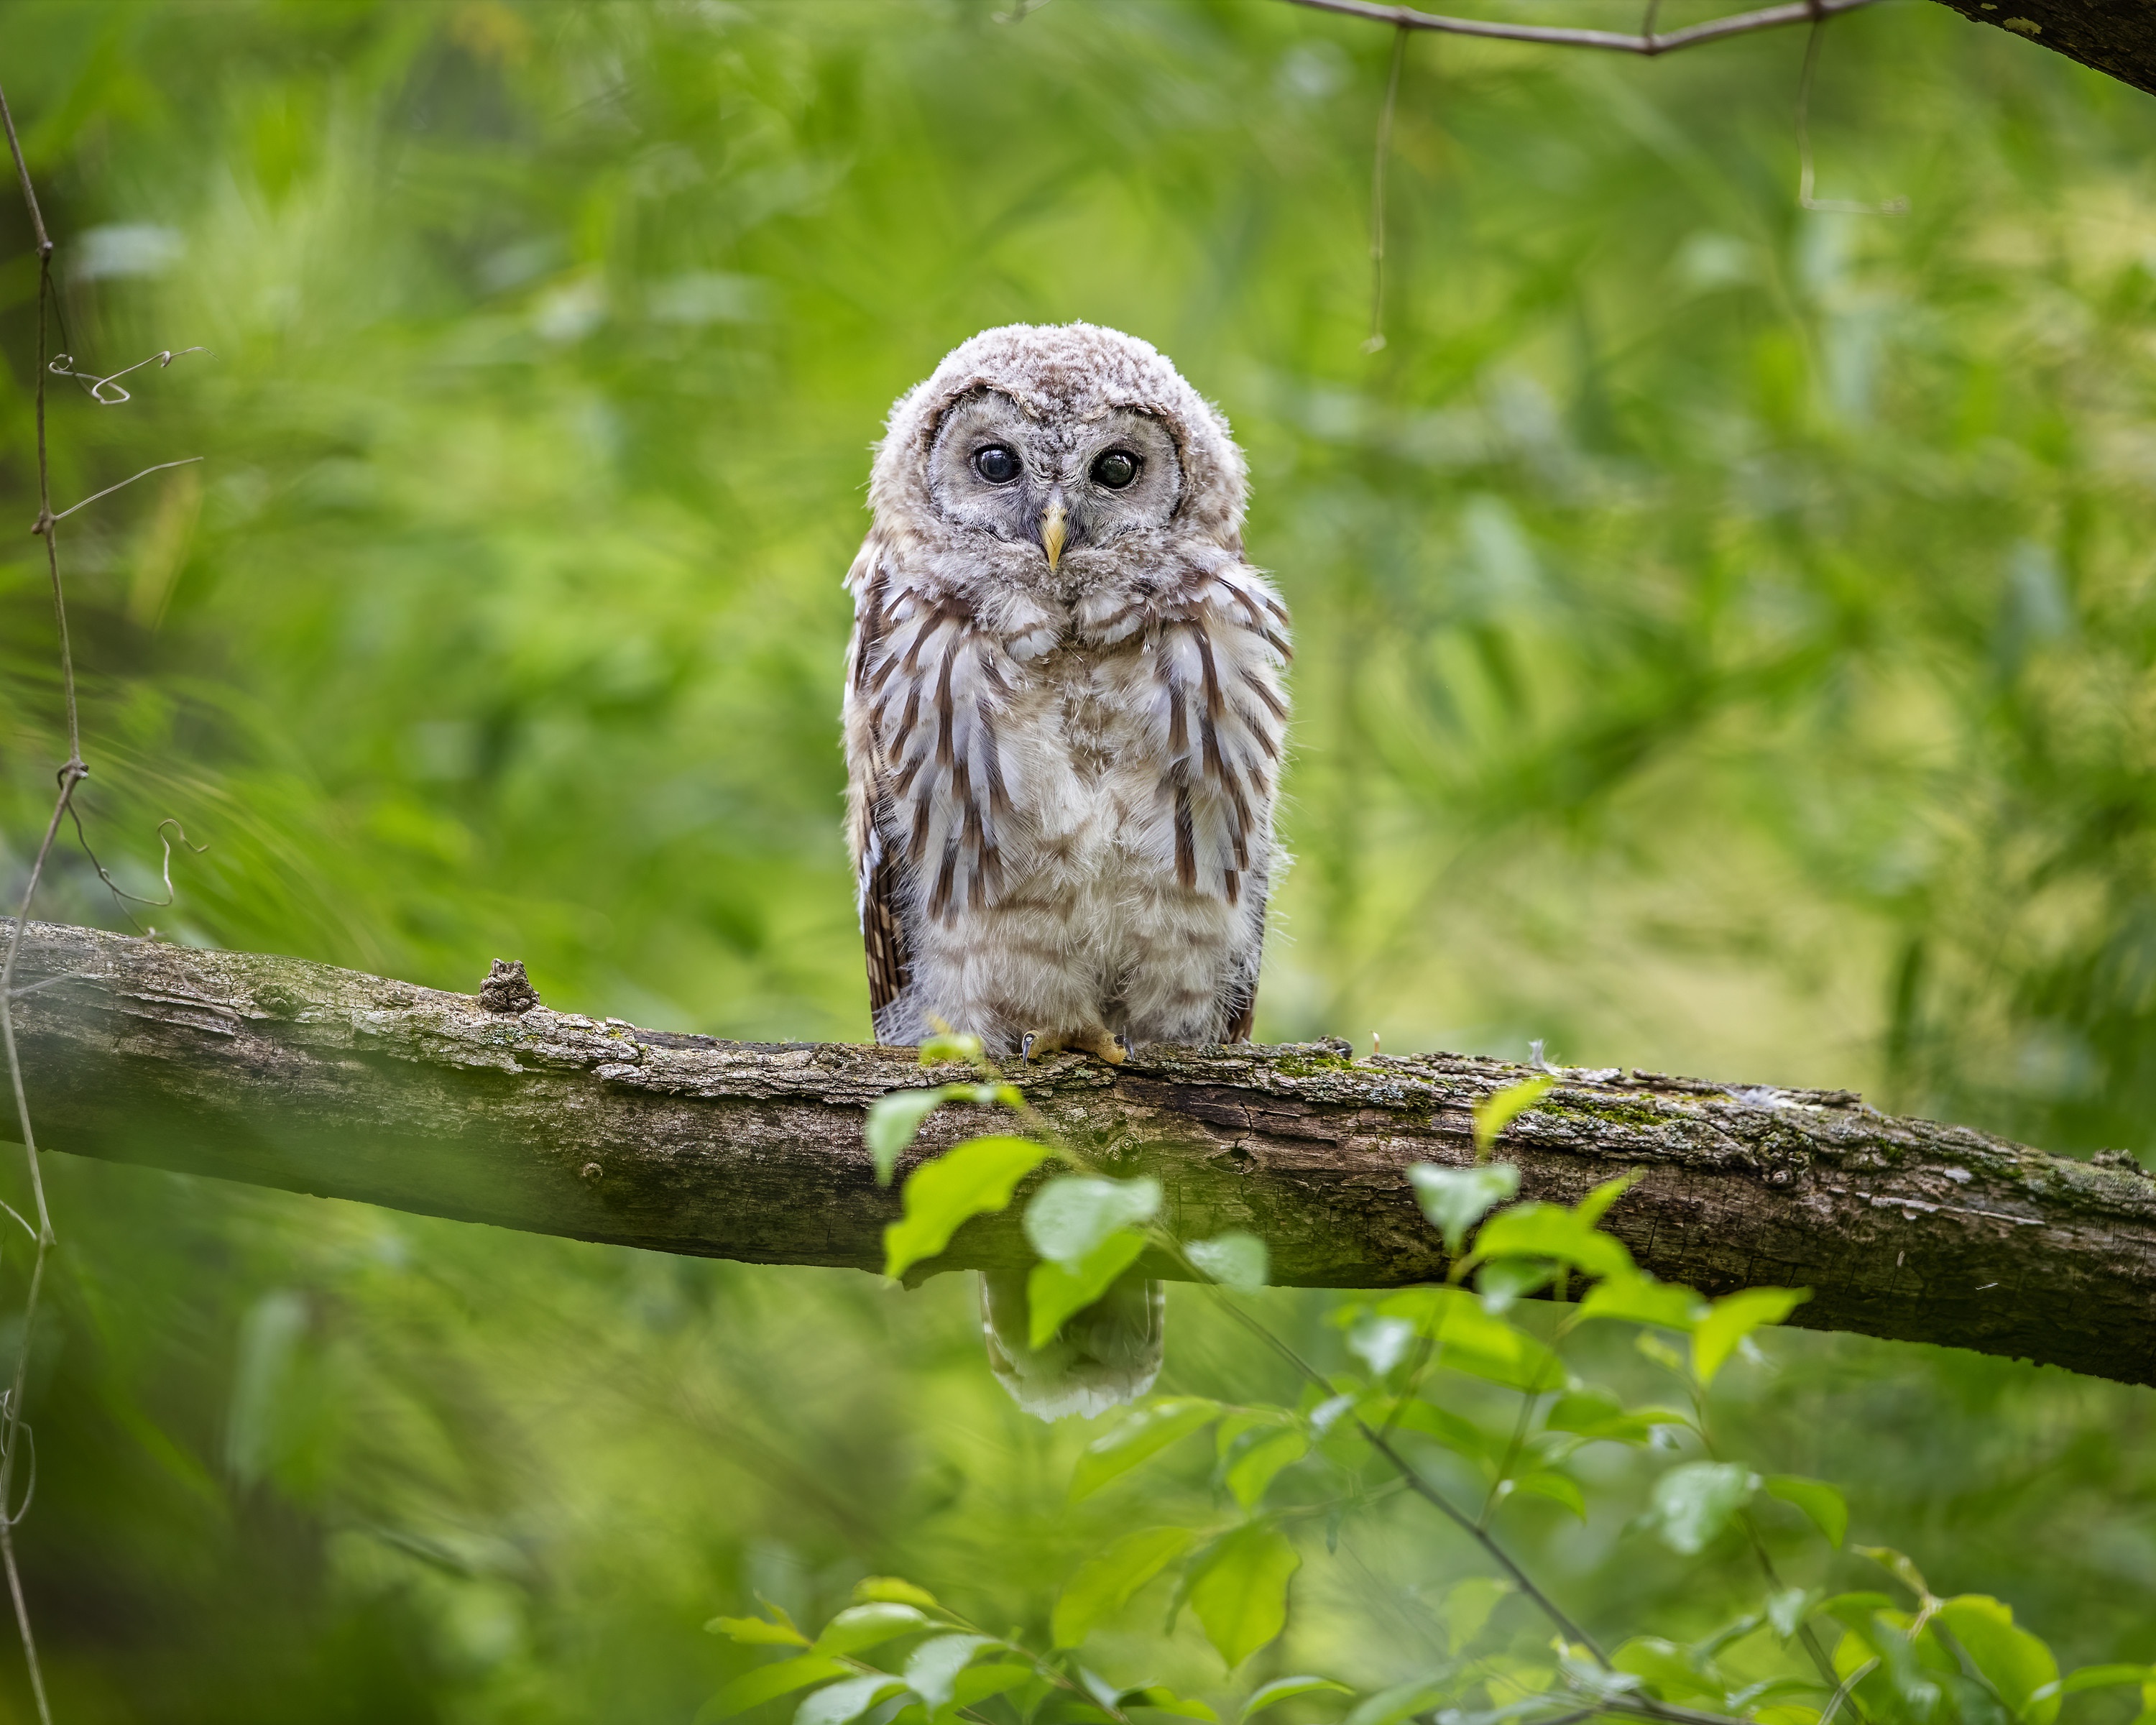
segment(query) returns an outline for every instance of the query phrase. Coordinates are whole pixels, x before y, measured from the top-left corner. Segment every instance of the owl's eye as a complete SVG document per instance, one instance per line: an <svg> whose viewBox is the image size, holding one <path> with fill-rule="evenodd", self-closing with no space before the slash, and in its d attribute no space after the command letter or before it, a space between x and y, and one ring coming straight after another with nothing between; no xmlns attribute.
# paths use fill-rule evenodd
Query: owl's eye
<svg viewBox="0 0 2156 1725"><path fill-rule="evenodd" d="M1091 476L1096 482L1111 490L1122 490L1130 485L1137 475L1139 465L1137 456L1123 449L1111 449L1100 455L1092 465Z"/></svg>
<svg viewBox="0 0 2156 1725"><path fill-rule="evenodd" d="M1020 464L1014 451L1002 444L990 444L978 450L973 458L973 465L976 471L984 480L995 485L1006 484L1017 477L1020 470Z"/></svg>

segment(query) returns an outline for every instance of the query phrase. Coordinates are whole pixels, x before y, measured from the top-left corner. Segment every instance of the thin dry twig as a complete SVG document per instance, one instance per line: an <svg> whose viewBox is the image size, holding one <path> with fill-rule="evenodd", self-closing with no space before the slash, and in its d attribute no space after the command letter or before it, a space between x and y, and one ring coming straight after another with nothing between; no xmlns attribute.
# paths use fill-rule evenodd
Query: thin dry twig
<svg viewBox="0 0 2156 1725"><path fill-rule="evenodd" d="M1286 3L1410 29L1502 40L1628 53L1651 57L1734 36L1820 19L1876 3L1878 0L1799 0L1722 18L1659 35L1652 29L1658 6L1650 6L1642 32L1636 34L1566 27L1527 25L1429 13L1408 7L1378 4L1373 0L1285 0Z"/></svg>
<svg viewBox="0 0 2156 1725"><path fill-rule="evenodd" d="M2 1202L0 1207L30 1231L35 1245L11 1384L0 1396L0 1553L40 1725L51 1725L52 1716L14 1545L13 1531L32 1505L36 1483L34 1437L23 1416L28 1372L47 1265L56 1240L44 1189L13 1022L14 979L23 932L63 819L70 818L98 874L119 900L129 899L90 851L74 802L75 792L90 772L82 756L78 702L64 593L57 551L58 522L150 474L203 459L157 464L56 514L52 507L48 432L49 382L54 377L76 377L100 405L121 405L131 397L116 380L151 365L167 368L179 355L204 349L167 350L103 377L77 371L71 355L52 353L51 333L55 322L66 339L53 270L54 249L4 90L0 89L0 116L34 236L38 261L37 353L34 407L38 514L30 531L44 540L60 662L69 753L57 773L58 792L44 836L35 853L0 966L0 1046L4 1049L36 1225ZM20 1508L12 1507L18 1460L26 1444L29 1450L25 1492ZM164 846L165 900L136 902L170 904L171 839L163 834L169 819L158 828Z"/></svg>
<svg viewBox="0 0 2156 1725"><path fill-rule="evenodd" d="M1374 150L1372 198L1372 300L1370 334L1363 345L1364 353L1376 353L1387 345L1383 326L1383 280L1386 231L1386 180L1398 93L1409 36L1406 27L1397 28Z"/></svg>
<svg viewBox="0 0 2156 1725"><path fill-rule="evenodd" d="M1893 216L1907 215L1910 207L1907 198L1897 197L1874 204L1852 201L1815 198L1814 162L1809 129L1809 105L1826 22L1824 13L1815 18L1808 36L1795 110L1795 124L1799 157L1799 203L1804 209L1820 212Z"/></svg>

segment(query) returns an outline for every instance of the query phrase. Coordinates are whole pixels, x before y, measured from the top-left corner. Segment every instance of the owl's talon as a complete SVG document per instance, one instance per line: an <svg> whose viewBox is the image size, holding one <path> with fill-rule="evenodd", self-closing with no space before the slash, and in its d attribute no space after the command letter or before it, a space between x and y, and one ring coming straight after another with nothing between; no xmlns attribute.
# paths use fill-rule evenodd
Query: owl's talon
<svg viewBox="0 0 2156 1725"><path fill-rule="evenodd" d="M1021 1044L1021 1060L1028 1063L1061 1051L1066 1045L1063 1038L1037 1031L1029 1031L1023 1034Z"/></svg>

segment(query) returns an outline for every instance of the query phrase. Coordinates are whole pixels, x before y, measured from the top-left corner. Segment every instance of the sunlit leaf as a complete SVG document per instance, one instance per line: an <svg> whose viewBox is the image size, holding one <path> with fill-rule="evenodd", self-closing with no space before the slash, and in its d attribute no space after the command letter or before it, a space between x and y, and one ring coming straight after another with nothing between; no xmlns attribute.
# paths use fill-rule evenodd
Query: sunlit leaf
<svg viewBox="0 0 2156 1725"><path fill-rule="evenodd" d="M1762 1484L1769 1496L1795 1507L1810 1519L1836 1548L1840 1548L1847 1531L1848 1512L1845 1501L1839 1489L1825 1482L1791 1475L1767 1476Z"/></svg>
<svg viewBox="0 0 2156 1725"><path fill-rule="evenodd" d="M1410 1680L1363 1698L1347 1716L1342 1725L1396 1725L1436 1706L1446 1697L1446 1686L1441 1682L1424 1678Z"/></svg>
<svg viewBox="0 0 2156 1725"><path fill-rule="evenodd" d="M1118 1698L1118 1705L1126 1711L1138 1708L1204 1722L1202 1725L1218 1725L1219 1714L1206 1702L1181 1697L1167 1686L1156 1684L1124 1691Z"/></svg>
<svg viewBox="0 0 2156 1725"><path fill-rule="evenodd" d="M1486 1312L1502 1317L1519 1301L1553 1282L1562 1266L1552 1259L1507 1257L1484 1264L1476 1276L1475 1285Z"/></svg>
<svg viewBox="0 0 2156 1725"><path fill-rule="evenodd" d="M839 1612L824 1628L814 1641L817 1652L834 1656L857 1652L883 1643L898 1635L927 1626L930 1621L918 1608L899 1603L880 1602L856 1605Z"/></svg>
<svg viewBox="0 0 2156 1725"><path fill-rule="evenodd" d="M1810 1297L1809 1291L1764 1287L1743 1291L1713 1301L1708 1312L1694 1328L1691 1344L1693 1373L1702 1387L1711 1383L1732 1351L1757 1328L1781 1322L1799 1305Z"/></svg>
<svg viewBox="0 0 2156 1725"><path fill-rule="evenodd" d="M752 1645L780 1645L808 1647L810 1640L789 1622L775 1622L763 1618L737 1618L721 1616L711 1620L704 1625L706 1633L722 1634L738 1643Z"/></svg>
<svg viewBox="0 0 2156 1725"><path fill-rule="evenodd" d="M1184 1250L1194 1266L1215 1281L1235 1291L1248 1294L1259 1292L1266 1284L1269 1271L1269 1255L1265 1242L1255 1235L1233 1230L1210 1240L1192 1243Z"/></svg>
<svg viewBox="0 0 2156 1725"><path fill-rule="evenodd" d="M1202 1398L1175 1398L1156 1402L1132 1413L1101 1437L1094 1440L1081 1455L1074 1471L1070 1497L1080 1499L1183 1437L1202 1429L1219 1415L1219 1404Z"/></svg>
<svg viewBox="0 0 2156 1725"><path fill-rule="evenodd" d="M1253 1653L1276 1638L1286 1626L1288 1585L1301 1560L1293 1544L1275 1527L1260 1522L1246 1524L1215 1542L1200 1558L1188 1584L1188 1600L1209 1640L1231 1671Z"/></svg>
<svg viewBox="0 0 2156 1725"><path fill-rule="evenodd" d="M910 1581L893 1577L866 1577L855 1584L851 1596L856 1603L882 1602L911 1605L927 1611L941 1609L933 1595Z"/></svg>
<svg viewBox="0 0 2156 1725"><path fill-rule="evenodd" d="M980 1037L963 1033L937 1032L925 1039L918 1050L918 1061L923 1066L954 1062L978 1065L984 1057L984 1048Z"/></svg>
<svg viewBox="0 0 2156 1725"><path fill-rule="evenodd" d="M1499 1577L1471 1577L1453 1584L1447 1591L1437 1613L1445 1630L1449 1651L1455 1658L1460 1657L1482 1634L1498 1605L1517 1589L1512 1581Z"/></svg>
<svg viewBox="0 0 2156 1725"><path fill-rule="evenodd" d="M901 1679L882 1673L871 1673L834 1682L805 1697L795 1712L793 1725L845 1725L889 1697L903 1692L906 1686Z"/></svg>
<svg viewBox="0 0 2156 1725"><path fill-rule="evenodd" d="M915 1263L942 1253L959 1226L973 1216L1004 1209L1019 1183L1049 1154L1045 1147L1031 1141L1005 1136L986 1136L967 1140L911 1173L902 1189L905 1217L885 1229L886 1274L895 1278Z"/></svg>
<svg viewBox="0 0 2156 1725"><path fill-rule="evenodd" d="M1402 1317L1383 1317L1366 1310L1350 1329L1348 1339L1348 1349L1368 1365L1373 1377L1383 1378L1405 1359L1417 1337L1417 1326L1413 1321Z"/></svg>
<svg viewBox="0 0 2156 1725"><path fill-rule="evenodd" d="M1144 1235L1131 1229L1111 1235L1099 1242L1089 1255L1070 1268L1050 1260L1036 1264L1028 1276L1029 1345L1037 1350L1045 1348L1068 1318L1103 1296L1111 1286L1142 1254L1146 1243Z"/></svg>
<svg viewBox="0 0 2156 1725"><path fill-rule="evenodd" d="M1694 1666L1683 1649L1661 1637L1642 1636L1625 1640L1611 1653L1611 1662L1618 1671L1643 1680L1659 1699L1677 1704L1711 1702L1718 1707L1722 1699L1718 1686Z"/></svg>
<svg viewBox="0 0 2156 1725"><path fill-rule="evenodd" d="M2061 1680L2057 1661L2045 1641L2015 1624L2011 1606L1988 1595L1964 1594L1947 1599L1938 1609L1935 1620L1948 1630L2014 1714L2026 1725L2051 1725L2061 1708L2058 1692L2038 1694Z"/></svg>
<svg viewBox="0 0 2156 1725"><path fill-rule="evenodd" d="M1327 1678L1306 1675L1286 1676L1270 1681L1251 1693L1241 1710L1240 1717L1245 1720L1278 1703L1305 1695L1323 1692L1352 1694L1355 1692L1348 1686Z"/></svg>
<svg viewBox="0 0 2156 1725"><path fill-rule="evenodd" d="M1246 1511L1255 1506L1278 1473L1308 1453L1308 1440L1300 1429L1290 1427L1257 1438L1225 1471L1224 1481L1240 1505Z"/></svg>
<svg viewBox="0 0 2156 1725"><path fill-rule="evenodd" d="M1122 1608L1148 1581L1189 1548L1195 1536L1187 1528L1163 1526L1128 1533L1080 1566L1057 1599L1050 1622L1054 1642L1057 1647L1075 1647L1082 1643L1096 1622Z"/></svg>
<svg viewBox="0 0 2156 1725"><path fill-rule="evenodd" d="M1158 1213L1163 1194L1158 1180L1147 1177L1123 1181L1081 1175L1065 1175L1047 1181L1028 1203L1024 1219L1025 1236L1041 1257L1075 1273L1112 1236L1128 1228L1142 1227Z"/></svg>
<svg viewBox="0 0 2156 1725"><path fill-rule="evenodd" d="M1568 1380L1561 1362L1544 1344L1485 1311L1476 1295L1460 1288L1424 1288L1390 1296L1375 1308L1379 1318L1397 1318L1433 1333L1435 1363L1517 1389L1548 1391L1562 1388Z"/></svg>
<svg viewBox="0 0 2156 1725"><path fill-rule="evenodd" d="M1598 1319L1625 1321L1690 1332L1708 1309L1707 1303L1687 1287L1660 1282L1641 1271L1605 1278L1589 1289L1575 1311L1574 1322Z"/></svg>
<svg viewBox="0 0 2156 1725"><path fill-rule="evenodd" d="M865 1131L865 1142L873 1158L878 1183L887 1185L892 1178L898 1158L914 1139L927 1116L947 1099L955 1086L898 1091L878 1097L869 1107Z"/></svg>
<svg viewBox="0 0 2156 1725"><path fill-rule="evenodd" d="M1643 1178L1640 1173L1633 1172L1599 1183L1574 1206L1574 1214L1589 1226L1598 1226L1611 1206Z"/></svg>
<svg viewBox="0 0 2156 1725"><path fill-rule="evenodd" d="M1459 1255L1467 1233L1498 1204L1509 1201L1519 1189L1519 1169L1512 1163L1491 1163L1460 1168L1430 1163L1415 1163L1406 1173L1424 1215L1440 1232L1449 1255Z"/></svg>
<svg viewBox="0 0 2156 1725"><path fill-rule="evenodd" d="M1652 1491L1647 1522L1671 1548L1684 1555L1697 1555L1715 1539L1758 1486L1757 1477L1741 1464L1700 1461L1674 1466L1658 1478Z"/></svg>
<svg viewBox="0 0 2156 1725"><path fill-rule="evenodd" d="M1546 1075L1536 1075L1478 1101L1473 1107L1474 1136L1478 1162L1486 1160L1506 1127L1521 1114L1535 1106L1554 1086L1555 1080Z"/></svg>
<svg viewBox="0 0 2156 1725"><path fill-rule="evenodd" d="M1687 1416L1671 1409L1655 1408L1627 1410L1610 1393L1595 1387L1568 1392L1555 1399L1544 1416L1545 1428L1592 1439L1641 1445L1653 1441L1657 1430L1690 1425Z"/></svg>
<svg viewBox="0 0 2156 1725"><path fill-rule="evenodd" d="M1472 1244L1476 1258L1537 1257L1558 1260L1593 1277L1624 1275L1633 1269L1630 1251L1615 1237L1596 1229L1570 1209L1553 1204L1534 1203L1517 1205L1491 1218L1476 1233Z"/></svg>
<svg viewBox="0 0 2156 1725"><path fill-rule="evenodd" d="M2156 1666L2129 1664L2107 1664L2080 1667L2061 1680L2058 1693L2074 1694L2099 1688L2138 1684L2156 1680Z"/></svg>
<svg viewBox="0 0 2156 1725"><path fill-rule="evenodd" d="M901 1671L907 1687L920 1697L931 1715L952 1702L956 1678L983 1649L997 1644L983 1635L956 1633L938 1635L920 1644L909 1656Z"/></svg>
<svg viewBox="0 0 2156 1725"><path fill-rule="evenodd" d="M711 1717L724 1718L808 1686L851 1674L848 1667L824 1655L811 1653L756 1668L736 1678L723 1687L705 1710Z"/></svg>
<svg viewBox="0 0 2156 1725"><path fill-rule="evenodd" d="M1537 1470L1521 1477L1513 1483L1516 1493L1537 1496L1561 1504L1584 1522L1588 1517L1587 1507L1579 1484L1569 1476L1553 1470Z"/></svg>
<svg viewBox="0 0 2156 1725"><path fill-rule="evenodd" d="M952 1681L951 1697L933 1716L939 1720L951 1718L960 1711L993 1697L1008 1693L1033 1681L1036 1674L1032 1665L1013 1661L973 1665L957 1672Z"/></svg>

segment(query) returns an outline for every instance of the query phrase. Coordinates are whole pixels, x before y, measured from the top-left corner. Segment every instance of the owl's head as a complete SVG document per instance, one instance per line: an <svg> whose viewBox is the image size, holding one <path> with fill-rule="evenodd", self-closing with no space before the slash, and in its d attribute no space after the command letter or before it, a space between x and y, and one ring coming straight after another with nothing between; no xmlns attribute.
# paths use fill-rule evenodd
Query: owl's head
<svg viewBox="0 0 2156 1725"><path fill-rule="evenodd" d="M1245 501L1245 465L1224 420L1150 343L1103 327L1076 323L1062 326L1014 325L986 331L963 343L895 406L871 476L870 501L880 524L901 524L988 572L1033 586L1044 580L1080 588L1180 547L1202 543L1238 552Z"/></svg>

